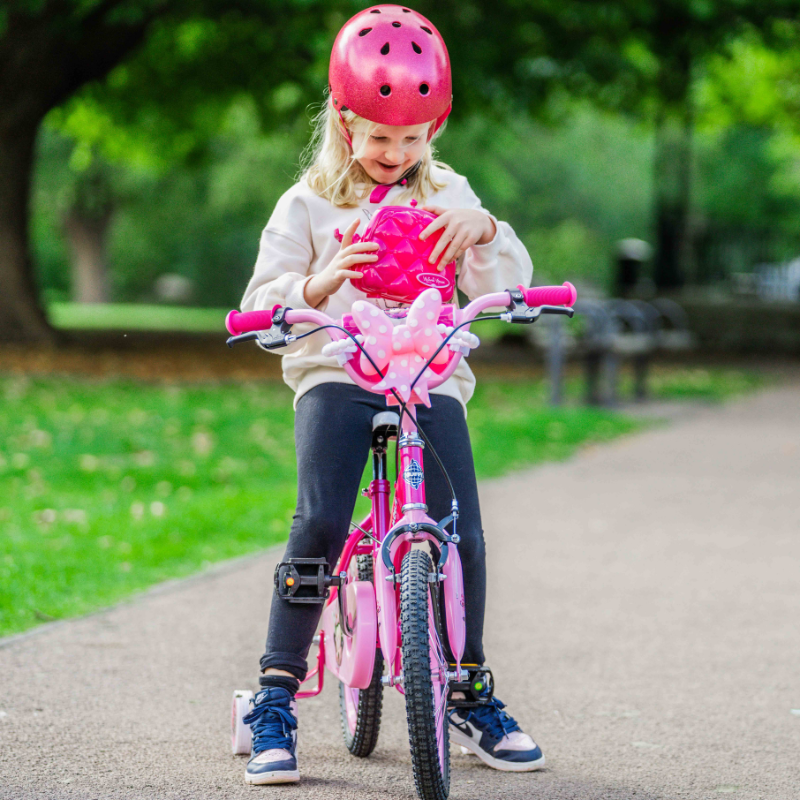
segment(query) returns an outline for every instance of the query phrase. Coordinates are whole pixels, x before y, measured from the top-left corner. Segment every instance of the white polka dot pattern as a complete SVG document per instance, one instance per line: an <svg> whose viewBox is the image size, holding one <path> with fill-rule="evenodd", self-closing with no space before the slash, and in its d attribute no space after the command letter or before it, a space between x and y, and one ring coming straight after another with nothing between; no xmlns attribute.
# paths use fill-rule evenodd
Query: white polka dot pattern
<svg viewBox="0 0 800 800"><path fill-rule="evenodd" d="M428 368L421 377L417 377L421 364L442 344L443 336L439 326L431 325L430 321L438 319L442 303L440 292L436 289L428 289L418 296L409 310L405 323L394 325L386 314L371 303L359 301L353 305L353 319L361 332L370 331L364 345L366 351L382 373L387 376L374 387L386 391L395 389L406 402L411 398L411 385L416 381L414 392L419 400L429 406L428 381L436 375ZM439 365L446 365L452 354L450 348L442 348L432 363ZM375 375L375 370L363 353L358 364L366 375Z"/></svg>

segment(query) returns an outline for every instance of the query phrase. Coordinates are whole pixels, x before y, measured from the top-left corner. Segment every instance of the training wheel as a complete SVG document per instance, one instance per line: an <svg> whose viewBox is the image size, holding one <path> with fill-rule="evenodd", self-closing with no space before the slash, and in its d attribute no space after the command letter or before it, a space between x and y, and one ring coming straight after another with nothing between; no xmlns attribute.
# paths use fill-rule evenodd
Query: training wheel
<svg viewBox="0 0 800 800"><path fill-rule="evenodd" d="M251 690L236 690L233 694L231 720L231 741L232 751L234 755L250 754L252 748L251 727L244 723L243 719L250 710L250 702L254 696Z"/></svg>

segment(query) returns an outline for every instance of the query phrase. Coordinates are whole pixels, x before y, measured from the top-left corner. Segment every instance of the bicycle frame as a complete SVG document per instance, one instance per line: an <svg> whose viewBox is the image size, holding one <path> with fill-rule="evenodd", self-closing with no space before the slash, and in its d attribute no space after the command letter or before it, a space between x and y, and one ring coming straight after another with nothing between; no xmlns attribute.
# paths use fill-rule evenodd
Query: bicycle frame
<svg viewBox="0 0 800 800"><path fill-rule="evenodd" d="M448 643L456 665L453 676L461 676L461 660L466 642L465 603L462 568L456 542L427 513L424 478L423 442L417 432L413 410L417 402L415 397L407 402L398 436L400 466L395 487L394 506L390 506L391 485L386 478L386 454L373 456L373 476L366 493L371 501L371 513L356 527L347 539L333 574L348 573L348 581L341 587L333 587L324 607L317 666L307 677L306 682L317 677L317 687L297 693L299 698L319 695L324 685L324 665L339 679L352 688L366 688L371 681L375 645L379 644L388 668L388 683L402 692L402 660L400 656L399 591L396 580L402 560L413 545L428 541L443 553L431 579L441 581ZM508 306L510 299L508 291L480 297L464 309L455 309L452 322L459 324L473 319L486 308ZM351 570L355 557L370 553L374 564L374 586L363 586L365 582L351 579ZM321 326L337 324L324 314L314 310L292 310L286 312L286 323L291 324L310 322ZM447 380L457 368L461 353L454 354L431 383L431 389ZM373 383L349 360L344 366L351 378L363 388L372 390ZM348 617L358 621L360 641L347 653L342 650L356 638L344 636L343 630L352 629ZM327 328L330 337L335 340L346 338L346 334L335 328ZM377 634L368 645L372 616L376 616ZM387 392L387 399L390 404L394 398Z"/></svg>

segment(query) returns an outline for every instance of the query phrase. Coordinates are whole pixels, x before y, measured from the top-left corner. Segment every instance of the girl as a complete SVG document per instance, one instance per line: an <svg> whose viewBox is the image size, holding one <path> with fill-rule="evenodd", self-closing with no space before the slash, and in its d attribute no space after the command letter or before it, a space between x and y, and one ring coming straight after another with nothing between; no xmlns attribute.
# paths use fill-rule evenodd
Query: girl
<svg viewBox="0 0 800 800"><path fill-rule="evenodd" d="M433 159L432 141L451 110L450 60L442 37L427 19L405 7L382 4L362 11L345 24L334 43L329 72L329 98L317 120L311 162L298 183L281 197L262 236L255 271L244 295L242 311L265 309L278 304L294 308L317 308L338 319L363 295L348 280L363 277L358 265L375 262L376 243L351 243L356 229L383 204L395 205L422 199L437 217L421 235L444 231L429 260L443 265L459 258L458 287L470 298L531 282L532 268L529 256L507 223L499 222L482 208L466 179ZM345 542L371 437L373 416L386 408L384 398L355 386L334 359L321 355L326 339L321 333L283 349L283 378L295 392L295 432L299 480L297 507L284 559L324 557L334 566ZM297 782L295 693L307 672L307 657L321 612L319 604L291 604L275 596L272 604L266 649L261 661L260 690L246 719L253 731L253 750L244 779L251 784ZM482 639L485 597L485 554L475 476L465 417L475 380L463 359L453 376L432 393L432 408L418 407L419 420L448 471L460 503L459 535L467 604L465 665L483 665ZM451 711L451 737L497 769L518 771L537 769L545 763L540 749L494 698L483 707ZM435 469L425 476L429 513L436 520L450 513L450 495L442 475ZM332 232L346 230L340 247Z"/></svg>

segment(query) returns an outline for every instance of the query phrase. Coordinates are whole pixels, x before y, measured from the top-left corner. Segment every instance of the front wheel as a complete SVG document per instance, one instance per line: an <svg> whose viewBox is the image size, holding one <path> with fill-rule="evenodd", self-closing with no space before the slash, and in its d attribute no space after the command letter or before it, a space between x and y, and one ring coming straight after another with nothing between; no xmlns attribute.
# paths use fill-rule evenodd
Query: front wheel
<svg viewBox="0 0 800 800"><path fill-rule="evenodd" d="M402 639L403 678L413 771L417 791L422 800L446 800L449 793L449 732L446 708L448 689L447 664L444 649L435 624L432 591L437 591L438 584L428 581L433 567L429 556L424 550L411 550L403 559L401 571L401 600L400 604Z"/></svg>
<svg viewBox="0 0 800 800"><path fill-rule="evenodd" d="M367 757L373 752L378 740L382 711L383 687L381 680L383 669L383 660L381 650L376 648L371 684L365 689L352 688L339 681L340 713L344 741L350 753L358 757ZM374 582L372 556L367 554L357 556L358 580Z"/></svg>

